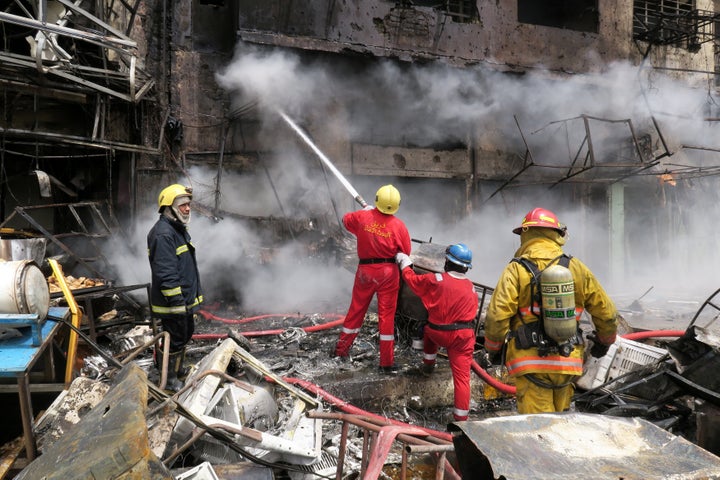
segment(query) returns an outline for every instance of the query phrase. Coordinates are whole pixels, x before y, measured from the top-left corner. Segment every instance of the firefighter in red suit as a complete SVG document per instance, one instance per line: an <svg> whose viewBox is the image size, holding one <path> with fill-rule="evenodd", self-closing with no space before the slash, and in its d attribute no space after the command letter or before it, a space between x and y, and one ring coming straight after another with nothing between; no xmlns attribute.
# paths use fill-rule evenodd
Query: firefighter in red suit
<svg viewBox="0 0 720 480"><path fill-rule="evenodd" d="M424 329L423 363L422 372L428 376L434 368L439 347L444 347L447 352L453 376L454 392L454 405L453 416L455 421L463 421L468 419L471 393L470 386L471 366L475 343L475 321L479 308L479 300L473 284L464 274L472 267L472 253L464 243L450 245L446 250L444 273L416 274L411 267L412 263L407 254L398 253L395 258L401 269L403 279L411 289L421 300L428 312L428 321Z"/></svg>
<svg viewBox="0 0 720 480"><path fill-rule="evenodd" d="M394 363L394 321L400 284L399 272L394 258L398 252L409 253L411 249L410 236L404 223L394 215L400 207L400 193L393 185L385 185L378 189L375 199L375 207L367 206L362 210L346 213L343 218L343 223L346 229L357 237L357 251L359 262L353 286L351 303L344 321L342 330L333 353L336 357L347 358L353 343L359 333L373 296L377 293L379 332L380 370L385 373L396 373L397 369Z"/></svg>

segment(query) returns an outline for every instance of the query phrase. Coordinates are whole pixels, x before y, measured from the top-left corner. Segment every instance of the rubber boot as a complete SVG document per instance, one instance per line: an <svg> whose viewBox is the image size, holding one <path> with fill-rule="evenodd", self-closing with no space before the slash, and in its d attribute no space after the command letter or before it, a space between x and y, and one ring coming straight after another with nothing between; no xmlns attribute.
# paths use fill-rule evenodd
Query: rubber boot
<svg viewBox="0 0 720 480"><path fill-rule="evenodd" d="M163 349L160 347L158 347L157 344L154 348L154 364L156 368L160 371L162 367L163 357Z"/></svg>
<svg viewBox="0 0 720 480"><path fill-rule="evenodd" d="M177 373L178 378L184 381L187 376L190 372L191 368L190 366L186 365L185 361L186 355L186 349L184 346L180 352L180 360L179 367Z"/></svg>
<svg viewBox="0 0 720 480"><path fill-rule="evenodd" d="M182 359L182 350L177 352L171 352L169 355L169 360L166 384L165 389L169 391L176 392L180 390L184 385L182 381L178 377L178 372L180 368Z"/></svg>

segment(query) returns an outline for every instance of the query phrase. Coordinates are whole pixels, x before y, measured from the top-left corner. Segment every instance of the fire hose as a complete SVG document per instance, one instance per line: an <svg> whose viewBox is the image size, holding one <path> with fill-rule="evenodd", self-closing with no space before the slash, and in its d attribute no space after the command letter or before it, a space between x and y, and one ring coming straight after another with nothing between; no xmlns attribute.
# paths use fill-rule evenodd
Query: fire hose
<svg viewBox="0 0 720 480"><path fill-rule="evenodd" d="M516 394L516 387L506 384L497 379L487 372L483 367L473 360L471 366L473 371L484 381L501 392L512 395ZM672 337L680 337L684 335L686 331L678 330L652 330L650 331L639 331L621 335L622 338L635 341L651 338Z"/></svg>
<svg viewBox="0 0 720 480"><path fill-rule="evenodd" d="M395 425L405 426L409 425L400 421L378 415L361 409L327 392L317 385L305 380L291 377L283 377L283 379L289 383L295 384L313 394L321 396L324 400L341 410L347 413L367 416L373 418L389 422ZM452 442L452 435L448 433L424 427L419 427L430 435L445 440Z"/></svg>
<svg viewBox="0 0 720 480"><path fill-rule="evenodd" d="M219 317L205 310L200 310L198 313L208 320L214 320L226 323L236 324L247 323L267 318L292 317L302 318L301 314L267 314L239 319L230 319ZM337 314L329 314L322 317L331 316L337 317L336 320L316 325L300 328L307 333L330 329L342 325L345 316ZM248 331L238 332L247 337L251 337L277 335L284 333L287 329L273 329L253 331ZM226 338L229 334L195 334L191 337L196 340L214 340Z"/></svg>

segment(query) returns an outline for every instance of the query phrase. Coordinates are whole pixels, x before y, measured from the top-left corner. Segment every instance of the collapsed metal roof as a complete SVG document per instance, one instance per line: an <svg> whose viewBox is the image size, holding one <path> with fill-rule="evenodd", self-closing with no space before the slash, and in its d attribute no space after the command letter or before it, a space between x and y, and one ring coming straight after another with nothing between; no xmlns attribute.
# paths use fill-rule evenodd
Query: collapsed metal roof
<svg viewBox="0 0 720 480"><path fill-rule="evenodd" d="M144 69L144 53L136 40L131 35L142 2L138 0L86 5L84 1L54 0L38 0L29 4L15 0L0 11L0 22L3 32L0 54L0 84L8 94L3 99L4 120L0 126L8 153L44 155L43 146L68 146L80 151L85 148L156 153L157 149L127 140L127 132L113 132L111 126L114 101L136 105L146 98L155 85L155 80ZM57 118L73 118L73 122L62 121Z"/></svg>

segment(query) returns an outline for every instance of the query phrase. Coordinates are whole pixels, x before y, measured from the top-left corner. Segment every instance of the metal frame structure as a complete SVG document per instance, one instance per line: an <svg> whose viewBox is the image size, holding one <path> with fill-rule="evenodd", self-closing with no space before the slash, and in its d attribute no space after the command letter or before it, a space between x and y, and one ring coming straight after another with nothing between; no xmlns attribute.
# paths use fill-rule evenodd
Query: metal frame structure
<svg viewBox="0 0 720 480"><path fill-rule="evenodd" d="M0 88L4 121L0 123L3 151L10 155L14 154L42 159L51 151L54 156L62 153L68 159L117 151L154 155L160 154L160 147L147 144L149 138L161 136L162 132L136 141L125 131L116 127L118 115L128 111L122 104L138 105L155 95L156 81L144 68L144 55L139 44L131 36L142 2L138 0L104 0L97 2L86 0L10 0L0 12ZM74 119L69 122L62 122L62 117Z"/></svg>
<svg viewBox="0 0 720 480"><path fill-rule="evenodd" d="M446 477L452 479L460 479L459 475L447 460L446 454L455 450L451 442L432 436L426 431L418 427L397 425L374 418L363 415L314 411L308 411L308 417L341 421L342 427L336 476L337 480L343 479L344 458L347 448L347 440L351 425L362 429L364 433L363 438L362 455L360 477L365 480L374 480L380 478L388 454L395 441L403 443L400 477L403 480L407 479L408 461L408 454L438 454L435 479L440 480Z"/></svg>
<svg viewBox="0 0 720 480"><path fill-rule="evenodd" d="M5 228L19 217L27 221L33 230L37 231L88 270L101 278L107 278L110 267L108 260L104 257L96 240L109 237L120 232L120 227L108 202L93 202L84 202L27 206L17 206L11 214L0 224L0 228ZM48 209L59 210L67 209L75 220L77 229L63 232L51 232L32 216L34 212ZM94 257L82 257L61 240L68 237L83 238L87 240L95 255ZM88 225L80 215L80 211L87 211L93 220L93 225ZM103 271L91 264L99 261L107 270ZM101 212L104 207L107 213Z"/></svg>
<svg viewBox="0 0 720 480"><path fill-rule="evenodd" d="M138 67L138 45L129 35L141 1L106 2L107 9L98 16L83 8L83 0L37 0L35 13L30 11L18 0L14 0L20 14L0 11L0 23L15 25L38 31L34 37L26 37L30 47L30 55L7 52L0 52L0 65L2 76L11 77L19 76L21 70L34 69L43 76L68 81L89 89L135 103L142 99L154 84L153 78ZM68 39L75 44L75 50L82 49L84 45L99 47L102 67L93 66L81 55L70 53L60 45L62 39ZM126 18L125 23L117 19Z"/></svg>
<svg viewBox="0 0 720 480"><path fill-rule="evenodd" d="M649 159L641 144L631 119L606 119L582 114L577 117L550 122L546 126L560 123L565 124L575 121L581 121L584 134L573 156L566 165L537 162L517 119L515 118L525 149L523 156L523 163L519 170L500 185L488 198L489 199L508 187L524 185L515 181L532 167L540 180L536 183L549 184L551 189L561 183L575 182L580 183L597 183L610 184L618 182L628 177L638 175L658 165L662 158L673 155L668 149L657 123L653 124L664 151L659 155ZM593 130L590 123L592 121L608 124L621 124L627 127L627 139L632 147L632 157L627 161L623 160L615 161L600 161L593 143ZM599 171L604 175L599 178L588 178L587 174L591 171ZM544 175L537 170L548 172ZM557 171L563 172L558 176ZM541 129L532 133L538 133Z"/></svg>
<svg viewBox="0 0 720 480"><path fill-rule="evenodd" d="M633 9L633 31L634 39L647 42L652 45L669 45L682 46L693 52L697 52L704 43L716 40L715 24L720 18L720 14L710 11L696 9L694 1L661 0L652 2L644 1L635 1Z"/></svg>

